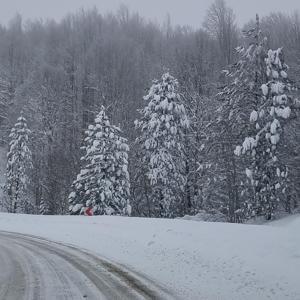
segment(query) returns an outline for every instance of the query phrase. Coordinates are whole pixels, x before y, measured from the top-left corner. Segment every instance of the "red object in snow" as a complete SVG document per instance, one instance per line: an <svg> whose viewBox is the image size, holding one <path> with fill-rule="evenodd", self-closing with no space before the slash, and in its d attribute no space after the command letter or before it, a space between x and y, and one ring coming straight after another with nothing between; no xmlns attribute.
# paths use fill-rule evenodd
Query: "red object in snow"
<svg viewBox="0 0 300 300"><path fill-rule="evenodd" d="M88 207L85 211L85 215L88 216L93 216L93 212L92 208L89 207L89 209Z"/></svg>

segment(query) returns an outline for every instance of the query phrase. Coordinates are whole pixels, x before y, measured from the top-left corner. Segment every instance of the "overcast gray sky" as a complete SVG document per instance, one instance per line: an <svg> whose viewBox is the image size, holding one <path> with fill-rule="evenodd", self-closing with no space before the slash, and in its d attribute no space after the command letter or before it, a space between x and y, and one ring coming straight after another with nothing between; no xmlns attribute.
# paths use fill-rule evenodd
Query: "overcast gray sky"
<svg viewBox="0 0 300 300"><path fill-rule="evenodd" d="M82 7L86 8L90 8L94 6L98 7L99 11L104 13L109 11L113 11L117 9L121 3L126 4L132 11L137 11L143 16L159 22L163 21L169 12L173 24L190 25L196 28L201 25L206 11L213 0L0 0L0 23L5 23L18 12L25 18L54 18L58 20L68 13L76 11ZM289 13L296 9L300 10L300 0L227 0L227 2L234 10L238 20L239 24L242 24L255 16L258 11L262 16L272 11L279 11Z"/></svg>

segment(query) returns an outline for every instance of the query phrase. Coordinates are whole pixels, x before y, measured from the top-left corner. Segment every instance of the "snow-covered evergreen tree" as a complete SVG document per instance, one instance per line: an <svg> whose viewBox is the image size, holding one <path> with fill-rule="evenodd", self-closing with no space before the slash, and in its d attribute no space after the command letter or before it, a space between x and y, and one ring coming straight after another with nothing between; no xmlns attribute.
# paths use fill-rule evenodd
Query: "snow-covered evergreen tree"
<svg viewBox="0 0 300 300"><path fill-rule="evenodd" d="M226 178L227 199L228 203L227 208L230 221L236 222L240 222L241 215L240 211L244 208L244 199L248 200L251 196L248 190L253 188L247 186L246 182L247 180L244 171L248 162L243 159L239 160L234 154L235 145L242 143L241 137L245 136L248 132L249 124L249 116L251 111L255 109L261 90L261 86L266 80L265 68L266 46L266 40L262 35L260 29L259 17L257 15L256 26L250 30L244 31L245 39L249 41L249 47L237 47L238 60L225 71L227 83L219 96L222 103L218 111L217 126L220 130L215 130L218 139L221 144L221 148L219 157L223 158L223 164L224 172L219 172L224 174ZM242 181L242 187L238 186L240 181Z"/></svg>
<svg viewBox="0 0 300 300"><path fill-rule="evenodd" d="M257 16L256 28L246 33L253 41L248 48L238 48L241 57L240 61L234 66L232 71L228 74L232 79L232 83L227 87L223 93L227 95L230 112L230 116L243 135L246 131L247 137L241 146L237 146L235 150L235 155L250 154L248 165L245 172L252 188L252 192L244 188L243 193L246 193L245 212L248 217L259 215L263 215L270 219L280 200L281 194L285 194L287 171L286 167L281 165L276 154L282 128L280 119L288 119L291 113L291 109L289 106L291 98L288 94L291 88L287 78L287 67L284 63L283 59L282 48L275 51L266 49L266 39L262 37L259 27L259 20ZM246 183L243 187L247 187Z"/></svg>
<svg viewBox="0 0 300 300"><path fill-rule="evenodd" d="M143 99L148 102L146 107L140 111L142 117L135 122L136 128L141 129L141 135L137 140L142 150L142 160L147 172L148 184L150 193L149 197L151 202L153 216L170 217L178 215L181 204L182 206L184 188L186 181L184 174L185 169L184 160L184 144L186 131L189 127L189 121L178 90L178 81L168 73L164 73L160 81L155 80L148 93Z"/></svg>
<svg viewBox="0 0 300 300"><path fill-rule="evenodd" d="M69 209L71 214L77 214L82 213L87 207L92 208L94 214L99 215L130 215L130 209L129 199L130 193L130 185L128 169L128 154L129 148L127 144L127 140L121 136L121 132L119 128L111 124L106 114L104 106L95 119L95 124L89 126L86 132L85 144L83 148L85 154L82 158L82 169L73 184L73 190L69 196L69 201L70 205Z"/></svg>
<svg viewBox="0 0 300 300"><path fill-rule="evenodd" d="M283 123L291 116L291 111L292 97L290 96L291 86L288 80L287 70L288 68L284 61L282 49L280 48L274 51L269 49L265 62L266 82L261 85L261 93L257 99L256 108L250 113L250 121L252 124L252 135L246 138L242 145L236 148L236 154L247 153L252 156L250 167L246 169L246 174L254 188L254 200L246 206L252 215L265 215L268 219L272 218L273 214L281 200L285 197L288 173L287 167L280 162L278 156L278 145L280 141L280 137L283 132Z"/></svg>
<svg viewBox="0 0 300 300"><path fill-rule="evenodd" d="M29 200L28 187L30 178L29 176L29 172L32 167L32 155L29 146L29 136L31 132L28 128L26 119L21 115L12 129L9 138L10 138L9 149L7 156L6 181L5 189L9 202L9 212L17 212L32 213L32 205Z"/></svg>

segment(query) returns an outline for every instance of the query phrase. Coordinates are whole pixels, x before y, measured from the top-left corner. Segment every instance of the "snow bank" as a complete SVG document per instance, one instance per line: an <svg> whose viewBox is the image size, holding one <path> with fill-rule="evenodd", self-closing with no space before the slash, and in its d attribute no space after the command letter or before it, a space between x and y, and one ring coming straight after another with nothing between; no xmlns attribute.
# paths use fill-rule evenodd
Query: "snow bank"
<svg viewBox="0 0 300 300"><path fill-rule="evenodd" d="M300 267L300 216L294 217L263 226L196 222L191 221L111 217L36 216L0 214L0 230L11 231L35 235L85 248L97 253L104 257L126 265L151 277L176 293L182 299L219 299L226 300L267 299L278 300L289 299L293 300L300 299L300 287L299 283Z"/></svg>
<svg viewBox="0 0 300 300"><path fill-rule="evenodd" d="M195 221L200 222L226 222L227 218L225 215L216 210L212 210L209 212L202 210L202 211L200 210L197 214L193 216L189 215L184 216L183 218L179 218L179 219Z"/></svg>

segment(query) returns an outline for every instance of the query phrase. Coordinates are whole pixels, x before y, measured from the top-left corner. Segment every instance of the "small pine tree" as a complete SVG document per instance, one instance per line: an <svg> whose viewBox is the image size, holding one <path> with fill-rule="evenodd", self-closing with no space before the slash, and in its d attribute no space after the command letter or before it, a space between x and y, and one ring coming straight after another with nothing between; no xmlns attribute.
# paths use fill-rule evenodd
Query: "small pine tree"
<svg viewBox="0 0 300 300"><path fill-rule="evenodd" d="M168 73L164 73L160 81L155 81L149 91L148 95L143 98L148 102L146 107L140 111L142 117L135 122L136 128L141 129L141 135L136 142L141 146L142 162L146 169L148 183L152 209L152 215L162 217L172 217L180 214L180 207L184 198L183 193L186 180L184 174L185 170L184 159L184 144L186 131L189 127L189 121L185 109L178 91L178 81Z"/></svg>
<svg viewBox="0 0 300 300"><path fill-rule="evenodd" d="M21 115L12 129L9 138L10 138L9 149L7 156L6 181L5 187L4 189L8 197L9 203L9 211L14 213L19 212L28 213L32 213L32 205L30 204L28 191L29 177L29 172L32 167L32 155L28 145L29 141L30 130L28 128L26 119Z"/></svg>
<svg viewBox="0 0 300 300"><path fill-rule="evenodd" d="M130 215L130 209L129 201L130 191L130 186L128 168L128 154L129 148L127 144L127 140L120 136L121 132L119 128L110 124L110 122L105 112L105 108L103 106L95 119L95 125L90 125L86 131L85 146L82 148L85 154L82 158L82 169L73 184L73 191L69 196L69 201L70 205L69 209L71 214L78 214L83 212L85 208L90 207L95 215Z"/></svg>
<svg viewBox="0 0 300 300"><path fill-rule="evenodd" d="M47 203L42 199L39 206L39 214L42 215L48 215L49 213L49 207Z"/></svg>

